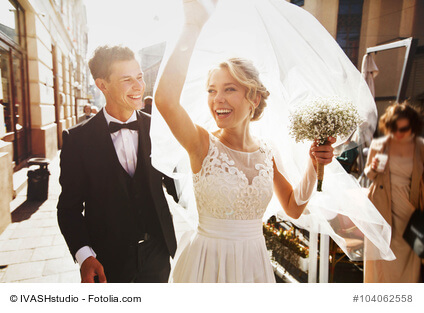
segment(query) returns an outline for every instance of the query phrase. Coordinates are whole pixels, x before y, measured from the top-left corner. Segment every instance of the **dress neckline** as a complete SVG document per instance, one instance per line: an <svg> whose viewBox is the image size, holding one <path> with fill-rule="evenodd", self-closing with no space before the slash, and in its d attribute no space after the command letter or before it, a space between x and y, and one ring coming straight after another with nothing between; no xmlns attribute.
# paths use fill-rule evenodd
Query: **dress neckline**
<svg viewBox="0 0 424 313"><path fill-rule="evenodd" d="M219 138L212 133L210 133L218 142L228 149L234 152L246 154L251 154L256 153L261 151L261 147L260 146L257 150L250 152L241 151L233 149L229 147L225 144L219 140Z"/></svg>

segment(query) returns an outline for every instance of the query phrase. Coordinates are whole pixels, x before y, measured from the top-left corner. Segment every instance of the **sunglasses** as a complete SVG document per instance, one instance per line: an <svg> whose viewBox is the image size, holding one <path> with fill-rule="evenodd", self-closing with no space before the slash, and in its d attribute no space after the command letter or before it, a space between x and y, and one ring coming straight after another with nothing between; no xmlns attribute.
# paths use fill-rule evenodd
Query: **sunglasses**
<svg viewBox="0 0 424 313"><path fill-rule="evenodd" d="M396 128L395 127L394 132L396 132L404 133L410 130L411 128L411 126L409 125L407 126L405 126L400 128Z"/></svg>

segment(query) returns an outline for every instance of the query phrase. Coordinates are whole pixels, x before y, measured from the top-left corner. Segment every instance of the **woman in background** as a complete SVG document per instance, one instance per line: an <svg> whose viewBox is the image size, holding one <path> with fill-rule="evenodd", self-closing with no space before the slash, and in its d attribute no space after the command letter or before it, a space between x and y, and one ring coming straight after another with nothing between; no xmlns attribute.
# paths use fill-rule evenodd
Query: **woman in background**
<svg viewBox="0 0 424 313"><path fill-rule="evenodd" d="M422 204L423 188L423 176L424 142L423 138L419 136L422 125L419 113L405 101L401 104L397 103L389 106L379 122L379 128L386 136L372 141L369 152L365 172L372 183L369 190L369 198L392 228L391 248L397 258L392 261L379 260L375 261L366 261L364 271L364 283L415 283L420 281L420 274L421 260L403 238L403 234L411 216L416 208ZM386 160L386 164L382 164Z"/></svg>

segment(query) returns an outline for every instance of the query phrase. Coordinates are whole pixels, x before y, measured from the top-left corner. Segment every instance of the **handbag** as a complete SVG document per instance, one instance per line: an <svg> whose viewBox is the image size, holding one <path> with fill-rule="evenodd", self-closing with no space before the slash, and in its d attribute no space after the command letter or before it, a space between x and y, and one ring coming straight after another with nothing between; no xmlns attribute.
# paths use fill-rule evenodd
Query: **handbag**
<svg viewBox="0 0 424 313"><path fill-rule="evenodd" d="M424 210L417 208L411 217L403 235L403 237L405 240L411 247L414 251L420 258L424 258Z"/></svg>

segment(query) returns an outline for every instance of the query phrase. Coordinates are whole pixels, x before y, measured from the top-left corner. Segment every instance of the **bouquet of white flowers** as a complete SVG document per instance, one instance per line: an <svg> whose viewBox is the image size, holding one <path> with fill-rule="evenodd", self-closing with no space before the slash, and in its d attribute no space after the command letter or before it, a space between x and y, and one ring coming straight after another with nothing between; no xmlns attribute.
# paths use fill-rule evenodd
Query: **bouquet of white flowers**
<svg viewBox="0 0 424 313"><path fill-rule="evenodd" d="M336 96L330 97L319 97L300 106L296 110L290 114L290 121L289 132L291 136L295 138L296 142L302 142L306 140L311 141L317 140L319 144L324 144L328 137L347 136L353 132L362 121L354 104L350 101ZM317 168L318 182L317 191L322 191L322 184L324 172L324 164L317 163Z"/></svg>

